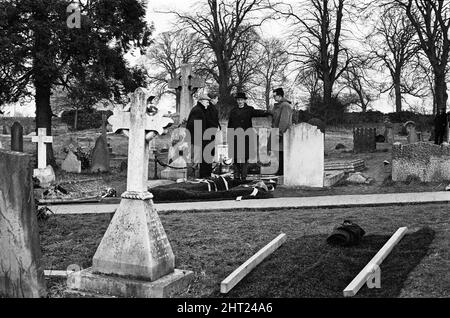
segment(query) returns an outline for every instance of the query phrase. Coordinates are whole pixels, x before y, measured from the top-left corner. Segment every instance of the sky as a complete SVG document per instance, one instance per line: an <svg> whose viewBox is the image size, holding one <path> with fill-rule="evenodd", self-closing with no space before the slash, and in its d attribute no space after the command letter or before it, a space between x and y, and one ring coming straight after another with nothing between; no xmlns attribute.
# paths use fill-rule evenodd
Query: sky
<svg viewBox="0 0 450 318"><path fill-rule="evenodd" d="M148 23L153 23L155 27L154 37L161 33L173 29L173 24L177 21L174 14L160 13L163 11L194 12L199 7L199 3L204 3L205 0L147 0L147 19ZM288 27L287 22L281 21L273 21L264 23L260 31L264 37L277 37L284 36ZM387 93L377 101L373 103L373 109L385 112L390 112L394 111L394 101L388 98ZM23 107L15 107L16 114L30 116L34 116L34 102L24 103ZM165 113L169 110L173 111L174 100L173 97L165 97L159 101L158 105ZM133 65L138 60L136 55L131 54L126 56ZM284 3L296 4L299 0L283 0ZM422 101L417 99L410 99L409 102L413 103L422 104ZM368 27L361 25L360 30L364 30ZM10 113L15 110L11 109L6 111Z"/></svg>

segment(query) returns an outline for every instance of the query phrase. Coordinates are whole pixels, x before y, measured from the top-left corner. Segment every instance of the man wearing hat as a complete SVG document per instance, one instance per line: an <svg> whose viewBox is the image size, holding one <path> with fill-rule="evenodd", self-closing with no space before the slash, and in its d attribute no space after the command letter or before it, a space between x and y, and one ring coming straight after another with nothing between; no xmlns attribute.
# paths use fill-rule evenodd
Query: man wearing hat
<svg viewBox="0 0 450 318"><path fill-rule="evenodd" d="M278 88L273 91L273 96L276 102L272 111L272 128L278 129L279 133L279 153L278 157L279 161L279 167L277 175L283 175L284 171L284 167L283 163L284 159L283 144L283 136L286 131L292 126L292 119L293 111L291 106L291 102L284 97L284 91L282 88Z"/></svg>
<svg viewBox="0 0 450 318"><path fill-rule="evenodd" d="M237 106L232 109L229 116L228 125L228 134L230 137L233 132L233 147L229 147L229 151L233 151L229 157L232 158L235 165L235 179L246 180L248 167L248 162L250 158L250 136L252 127L252 117L263 117L268 116L271 114L263 110L259 110L247 105L246 101L247 99L246 94L240 92L235 95ZM236 129L238 129L241 128L246 132L244 138L238 138ZM256 133L254 136L256 139ZM256 143L256 140L252 141ZM238 144L239 142L244 144ZM237 151L242 150L244 151Z"/></svg>
<svg viewBox="0 0 450 318"><path fill-rule="evenodd" d="M212 140L204 140L203 136L206 130L219 127L218 113L213 103L211 104L217 97L217 95L209 94L212 98L208 96L202 95L199 98L196 106L192 108L188 118L186 128L190 133L192 149L191 153L195 166L199 168L199 178L207 178L211 177L212 169L212 162L206 161L203 152L207 145L214 141L214 136L212 136ZM196 134L201 134L200 144L196 139Z"/></svg>

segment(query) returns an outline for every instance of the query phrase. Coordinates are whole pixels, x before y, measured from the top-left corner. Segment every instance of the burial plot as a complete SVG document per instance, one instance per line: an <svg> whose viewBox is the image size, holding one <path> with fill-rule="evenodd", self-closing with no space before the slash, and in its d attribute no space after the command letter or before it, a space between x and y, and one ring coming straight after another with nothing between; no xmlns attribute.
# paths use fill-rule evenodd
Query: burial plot
<svg viewBox="0 0 450 318"><path fill-rule="evenodd" d="M22 152L23 152L23 128L21 124L17 122L16 122L12 125L11 130L11 151Z"/></svg>
<svg viewBox="0 0 450 318"><path fill-rule="evenodd" d="M376 128L364 128L360 127L358 128L354 128L353 132L354 150L355 153L373 152L376 151Z"/></svg>
<svg viewBox="0 0 450 318"><path fill-rule="evenodd" d="M293 126L284 134L284 185L288 186L319 187L324 187L324 136L317 127L302 122L301 124Z"/></svg>
<svg viewBox="0 0 450 318"><path fill-rule="evenodd" d="M36 215L31 171L31 156L26 154L0 150L0 297L27 298L45 297L46 289L43 269L40 262L41 254L39 236L39 232Z"/></svg>
<svg viewBox="0 0 450 318"><path fill-rule="evenodd" d="M38 135L32 137L32 142L38 144L38 168L34 170L33 176L39 179L41 187L48 187L51 183L55 181L55 174L53 168L49 165L47 165L47 150L46 143L53 143L53 136L47 136L47 128L38 128Z"/></svg>
<svg viewBox="0 0 450 318"><path fill-rule="evenodd" d="M123 130L129 130L127 185L127 191L123 193L121 202L93 258L93 267L70 275L68 280L69 294L78 292L82 295L104 295L131 298L167 297L187 287L193 273L174 269L175 262L173 252L152 200L153 196L148 191L147 184L148 178L149 142L157 134L162 134L166 126L173 121L158 114L148 115L146 105L147 97L144 89L138 88L132 97L131 111L115 111L113 116L109 118L114 131Z"/></svg>
<svg viewBox="0 0 450 318"><path fill-rule="evenodd" d="M181 123L188 118L190 112L193 106L193 95L197 89L205 87L205 80L195 77L192 71L192 65L188 64L181 64L181 73L178 78L172 79L169 82L169 88L176 90L180 97L179 108L178 105L176 110L179 115L179 122Z"/></svg>
<svg viewBox="0 0 450 318"><path fill-rule="evenodd" d="M406 181L412 177L417 177L423 182L435 182L450 181L450 148L449 144L437 145L429 143L419 142L413 144L403 145L400 143L394 143L392 151L392 181Z"/></svg>

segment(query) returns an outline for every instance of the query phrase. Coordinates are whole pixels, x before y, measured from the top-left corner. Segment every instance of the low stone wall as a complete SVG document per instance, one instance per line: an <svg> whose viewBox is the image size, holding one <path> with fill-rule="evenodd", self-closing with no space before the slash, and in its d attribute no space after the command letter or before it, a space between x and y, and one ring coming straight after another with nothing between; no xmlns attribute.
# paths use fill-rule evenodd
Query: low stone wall
<svg viewBox="0 0 450 318"><path fill-rule="evenodd" d="M447 143L440 146L430 143L422 142L404 145L397 143L394 144L392 150L392 177L393 181L405 181L409 178L413 177L417 177L423 182L435 182L450 181L450 147Z"/></svg>
<svg viewBox="0 0 450 318"><path fill-rule="evenodd" d="M0 297L27 298L42 297L46 295L44 272L40 262L41 253L38 228L32 184L32 175L31 156L23 153L0 150Z"/></svg>

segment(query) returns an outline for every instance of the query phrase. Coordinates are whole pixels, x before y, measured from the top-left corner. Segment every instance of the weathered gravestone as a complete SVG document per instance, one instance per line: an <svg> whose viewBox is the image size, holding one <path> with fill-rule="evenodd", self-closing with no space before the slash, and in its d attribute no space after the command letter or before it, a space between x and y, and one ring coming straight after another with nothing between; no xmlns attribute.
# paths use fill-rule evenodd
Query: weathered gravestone
<svg viewBox="0 0 450 318"><path fill-rule="evenodd" d="M168 180L174 180L175 181L179 179L187 178L187 163L191 161L188 159L190 156L190 142L186 141L187 131L184 127L178 127L172 132L171 137L171 144L169 148L168 155L168 163L171 167L166 167L161 173L161 178Z"/></svg>
<svg viewBox="0 0 450 318"><path fill-rule="evenodd" d="M179 107L177 102L176 108L176 112L180 115L179 119L179 123L181 123L188 118L190 112L193 107L193 95L199 88L203 88L205 85L204 79L196 78L192 72L192 65L188 64L181 64L181 74L176 78L169 81L169 88L176 90L179 95Z"/></svg>
<svg viewBox="0 0 450 318"><path fill-rule="evenodd" d="M38 128L38 135L32 137L32 142L38 144L38 168L34 169L33 176L39 179L41 187L48 187L56 179L54 171L51 165L47 165L47 150L46 143L53 143L53 136L47 136L47 128Z"/></svg>
<svg viewBox="0 0 450 318"><path fill-rule="evenodd" d="M297 125L292 126L284 135L284 185L289 186L314 187L324 188L324 134L315 126L310 125L306 123L302 123Z"/></svg>
<svg viewBox="0 0 450 318"><path fill-rule="evenodd" d="M407 143L410 144L415 143L419 141L418 135L416 131L416 125L413 121L409 121L404 124L407 134Z"/></svg>
<svg viewBox="0 0 450 318"><path fill-rule="evenodd" d="M23 152L23 128L21 124L15 121L11 128L11 151L22 152Z"/></svg>
<svg viewBox="0 0 450 318"><path fill-rule="evenodd" d="M91 155L92 160L91 173L101 173L110 171L110 154L107 143L106 138L102 135L97 138L97 139Z"/></svg>
<svg viewBox="0 0 450 318"><path fill-rule="evenodd" d="M26 154L0 150L0 297L27 298L46 297L46 288L43 269L40 261L41 255L38 224L36 216L31 169L31 156Z"/></svg>
<svg viewBox="0 0 450 318"><path fill-rule="evenodd" d="M70 150L69 151L65 159L62 163L61 169L65 171L71 173L81 173L81 161L79 161L76 155Z"/></svg>
<svg viewBox="0 0 450 318"><path fill-rule="evenodd" d="M354 152L359 153L369 152L373 152L376 151L376 128L364 128L360 127L358 128L354 128L353 132Z"/></svg>
<svg viewBox="0 0 450 318"><path fill-rule="evenodd" d="M166 126L173 121L157 113L151 116L147 112L146 103L147 97L144 89L139 88L132 96L131 111L115 111L113 116L109 118L114 131L123 130L129 130L128 162L127 179L127 191L123 193L121 202L93 258L93 267L70 275L68 279L69 294L77 290L83 294L96 295L96 294L130 298L168 297L187 287L192 277L192 272L174 269L175 262L173 252L152 200L153 196L148 191L147 183L148 177L149 141L158 134L162 134Z"/></svg>
<svg viewBox="0 0 450 318"><path fill-rule="evenodd" d="M405 181L412 177L417 177L423 182L435 182L450 181L450 147L447 143L440 145L431 144L431 143L418 142L413 144L403 145L400 143L394 143L392 151L392 177L393 181Z"/></svg>
<svg viewBox="0 0 450 318"><path fill-rule="evenodd" d="M392 144L395 142L394 127L392 123L388 120L386 120L385 123L385 132L384 130L385 143L389 143Z"/></svg>

